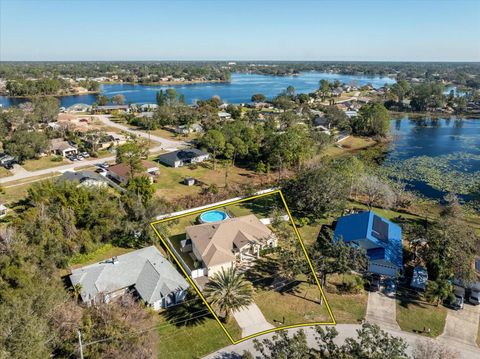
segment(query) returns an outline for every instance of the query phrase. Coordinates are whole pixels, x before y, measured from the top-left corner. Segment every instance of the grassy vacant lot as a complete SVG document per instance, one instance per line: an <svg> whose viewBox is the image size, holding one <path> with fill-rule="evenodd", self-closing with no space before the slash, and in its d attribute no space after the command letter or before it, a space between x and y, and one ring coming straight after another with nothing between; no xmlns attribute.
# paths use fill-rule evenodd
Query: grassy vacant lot
<svg viewBox="0 0 480 359"><path fill-rule="evenodd" d="M60 161L55 161L56 156L46 156L38 159L26 160L22 166L24 168L29 171L33 171L43 169L69 164L70 162L64 159Z"/></svg>
<svg viewBox="0 0 480 359"><path fill-rule="evenodd" d="M437 307L434 305L422 302L408 302L397 300L396 317L398 323L402 330L419 334L431 337L436 337L443 333L447 313L447 309L442 306ZM431 332L428 334L423 332L424 327L430 328Z"/></svg>
<svg viewBox="0 0 480 359"><path fill-rule="evenodd" d="M203 163L195 168L189 167L172 168L160 164L160 173L155 184L156 194L163 197L168 200L172 200L190 195L194 195L200 193L202 188L214 184L220 187L225 187L225 168L220 163L214 171L211 163ZM255 181L259 178L257 175L251 171L236 167L229 167L228 174L228 184L242 184ZM194 177L199 183L193 186L188 186L182 183L185 177Z"/></svg>
<svg viewBox="0 0 480 359"><path fill-rule="evenodd" d="M315 322L331 322L331 319L326 308L325 304L320 304L320 291L317 285L304 282L300 282L293 287L286 286L282 290L278 291L270 289L259 291L255 296L254 300L264 315L268 322L277 327L287 325L299 324Z"/></svg>
<svg viewBox="0 0 480 359"><path fill-rule="evenodd" d="M376 142L370 139L360 138L361 137L350 136L350 137L342 141L338 144L334 144L322 152L321 156L330 156L334 157L346 155L353 152L372 146L376 144Z"/></svg>
<svg viewBox="0 0 480 359"><path fill-rule="evenodd" d="M210 316L202 317L199 323L195 325L179 326L169 323L165 317L161 316L158 324L159 342L159 348L158 350L160 359L167 358L185 359L198 358L202 357L216 350L232 344L216 320ZM241 330L232 319L227 327L227 329L234 338L241 336Z"/></svg>

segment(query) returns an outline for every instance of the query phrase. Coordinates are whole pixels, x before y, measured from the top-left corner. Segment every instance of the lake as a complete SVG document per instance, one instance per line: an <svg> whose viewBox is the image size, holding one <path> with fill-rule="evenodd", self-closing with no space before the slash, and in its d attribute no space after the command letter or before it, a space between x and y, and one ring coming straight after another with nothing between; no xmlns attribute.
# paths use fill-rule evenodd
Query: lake
<svg viewBox="0 0 480 359"><path fill-rule="evenodd" d="M385 160L382 165L383 170L388 174L407 183L407 188L414 190L429 198L442 199L447 192L453 192L459 195L463 200L470 200L472 191L478 192L480 188L480 119L459 119L455 118L423 119L412 120L407 117L396 120L392 120L391 133L393 137Z"/></svg>
<svg viewBox="0 0 480 359"><path fill-rule="evenodd" d="M184 95L187 103L191 104L200 99L208 99L215 95L228 103L249 103L253 93L262 93L271 99L292 84L298 93L308 93L318 89L320 80L325 79L332 82L338 80L343 83L362 86L370 83L376 88L381 87L386 83L390 84L395 82L393 78L383 77L374 77L315 72L306 72L296 76L272 76L238 73L232 74L230 83L205 83L185 85L157 86L122 84L101 84L101 92L108 97L118 94L124 94L127 103L156 103L156 94L160 89L175 88L177 92ZM77 103L91 104L96 101L96 95L87 94L76 96L66 96L60 98L61 106L67 107ZM4 106L10 106L27 101L24 99L16 99L0 96L0 103Z"/></svg>

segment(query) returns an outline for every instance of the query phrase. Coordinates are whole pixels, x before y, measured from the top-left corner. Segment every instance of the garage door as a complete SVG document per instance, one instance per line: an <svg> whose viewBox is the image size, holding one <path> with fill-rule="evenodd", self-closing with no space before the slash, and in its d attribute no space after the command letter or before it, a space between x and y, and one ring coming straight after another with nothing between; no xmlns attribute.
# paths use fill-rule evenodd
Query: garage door
<svg viewBox="0 0 480 359"><path fill-rule="evenodd" d="M392 277L396 277L397 275L397 269L393 267L388 266L384 266L379 264L370 263L368 269L369 272L378 274Z"/></svg>

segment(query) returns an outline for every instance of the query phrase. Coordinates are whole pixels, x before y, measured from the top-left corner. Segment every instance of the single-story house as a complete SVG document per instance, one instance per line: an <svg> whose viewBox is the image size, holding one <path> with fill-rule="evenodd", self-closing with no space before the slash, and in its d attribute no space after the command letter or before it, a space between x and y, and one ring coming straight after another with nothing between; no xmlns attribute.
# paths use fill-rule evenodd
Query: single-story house
<svg viewBox="0 0 480 359"><path fill-rule="evenodd" d="M142 112L151 112L155 111L158 107L158 105L156 104L143 104L137 109Z"/></svg>
<svg viewBox="0 0 480 359"><path fill-rule="evenodd" d="M112 178L119 182L124 184L128 184L130 175L130 166L124 163L120 163L115 165L108 167L107 171L107 175ZM150 179L152 183L155 177L160 173L159 168L157 164L153 162L145 160L141 160L141 165L143 169L142 173L139 174L147 175Z"/></svg>
<svg viewBox="0 0 480 359"><path fill-rule="evenodd" d="M396 277L399 273L403 271L402 240L402 231L400 226L378 215L372 211L367 211L340 217L335 228L334 236L335 240L343 240L345 243L365 249L368 259L368 271L374 273L387 276Z"/></svg>
<svg viewBox="0 0 480 359"><path fill-rule="evenodd" d="M209 153L193 148L188 149L180 150L163 154L158 156L157 160L162 163L175 168L195 163L199 163L209 159L210 155Z"/></svg>
<svg viewBox="0 0 480 359"><path fill-rule="evenodd" d="M346 113L344 114L346 114L348 118L352 118L358 116L358 112L354 110L348 110L344 112Z"/></svg>
<svg viewBox="0 0 480 359"><path fill-rule="evenodd" d="M66 141L61 138L56 138L58 139L52 139L51 142L51 146L50 148L52 153L66 157L70 155L74 155L78 152L77 148L73 145Z"/></svg>
<svg viewBox="0 0 480 359"><path fill-rule="evenodd" d="M231 218L218 222L208 223L190 226L186 228L186 240L183 246L187 246L187 250L182 248L182 251L191 251L196 259L200 262L206 270L209 277L222 270L240 263L246 259L258 258L260 250L266 248L274 248L277 244L277 239L271 230L258 219L254 214L239 217Z"/></svg>
<svg viewBox="0 0 480 359"><path fill-rule="evenodd" d="M89 306L102 303L107 303L133 289L145 303L157 310L171 306L184 300L189 285L184 278L167 259L163 257L159 250L154 246L150 246L100 262L80 268L72 270L70 279L73 286L80 285L80 299Z"/></svg>
<svg viewBox="0 0 480 359"><path fill-rule="evenodd" d="M0 218L2 218L6 216L8 211L7 207L4 204L0 203Z"/></svg>
<svg viewBox="0 0 480 359"><path fill-rule="evenodd" d="M77 182L78 186L85 187L103 187L110 186L124 193L125 189L121 187L110 179L95 172L91 171L79 171L77 172L67 171L57 178L57 181L62 182L68 181L69 182Z"/></svg>
<svg viewBox="0 0 480 359"><path fill-rule="evenodd" d="M196 123L189 125L179 125L175 127L174 131L179 134L202 133L200 132L203 132L203 128L200 124Z"/></svg>
<svg viewBox="0 0 480 359"><path fill-rule="evenodd" d="M230 113L224 111L220 111L219 113L218 111L218 116L221 121L230 120L232 117Z"/></svg>

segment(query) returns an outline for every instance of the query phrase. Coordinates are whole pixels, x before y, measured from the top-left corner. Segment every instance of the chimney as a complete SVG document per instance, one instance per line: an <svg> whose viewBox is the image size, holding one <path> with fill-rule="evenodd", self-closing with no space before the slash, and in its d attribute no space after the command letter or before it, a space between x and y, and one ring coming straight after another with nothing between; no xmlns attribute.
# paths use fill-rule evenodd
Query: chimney
<svg viewBox="0 0 480 359"><path fill-rule="evenodd" d="M119 257L115 256L113 257L112 258L112 263L114 264L118 263L118 258Z"/></svg>

